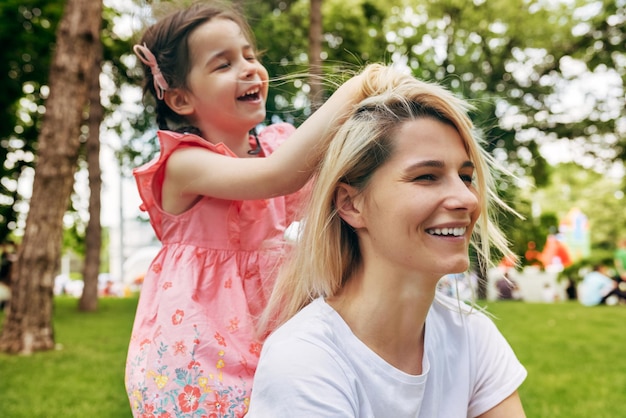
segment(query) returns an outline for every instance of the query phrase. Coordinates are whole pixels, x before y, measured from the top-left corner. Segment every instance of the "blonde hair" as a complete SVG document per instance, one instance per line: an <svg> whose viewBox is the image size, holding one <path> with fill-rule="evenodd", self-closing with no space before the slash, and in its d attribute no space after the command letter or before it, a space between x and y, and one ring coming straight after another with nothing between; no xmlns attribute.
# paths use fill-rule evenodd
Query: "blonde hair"
<svg viewBox="0 0 626 418"><path fill-rule="evenodd" d="M376 64L368 66L364 71L363 98L331 140L324 157L319 165L297 243L287 255L281 268L267 308L260 322L261 330L267 332L283 323L314 299L321 296L327 297L335 294L361 263L361 255L357 237L353 229L340 218L334 204L335 191L340 183L349 184L361 192L365 189L373 172L391 156L394 150L394 134L404 122L425 117L434 118L455 128L461 136L470 159L475 164L475 181L481 213L472 235L472 245L485 260L490 260L490 246L494 246L504 254L511 255L505 238L492 219L494 206L508 207L495 194L490 168L495 163L480 145L480 140L468 115L470 105L441 86L421 81L388 67Z"/></svg>

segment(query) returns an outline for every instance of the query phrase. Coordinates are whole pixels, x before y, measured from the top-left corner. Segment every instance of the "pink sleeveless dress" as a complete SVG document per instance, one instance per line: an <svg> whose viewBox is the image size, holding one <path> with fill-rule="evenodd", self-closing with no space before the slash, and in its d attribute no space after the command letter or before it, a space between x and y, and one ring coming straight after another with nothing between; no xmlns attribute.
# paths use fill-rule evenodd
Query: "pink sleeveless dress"
<svg viewBox="0 0 626 418"><path fill-rule="evenodd" d="M125 383L134 417L242 417L247 411L253 378L262 344L256 336L253 321L262 311L270 294L278 258L282 253L284 244L283 232L296 217L302 190L296 194L264 200L246 201L231 201L205 197L184 213L177 215L165 214L160 205L165 163L173 151L181 147L198 146L225 155L238 158L223 144L214 145L195 135L162 131L158 133L161 149L159 157L134 171L144 210L148 211L151 223L162 244L162 249L152 262L143 282L127 358ZM265 128L259 135L264 155L268 155L295 130L290 124L276 124ZM256 144L251 136L251 147Z"/></svg>

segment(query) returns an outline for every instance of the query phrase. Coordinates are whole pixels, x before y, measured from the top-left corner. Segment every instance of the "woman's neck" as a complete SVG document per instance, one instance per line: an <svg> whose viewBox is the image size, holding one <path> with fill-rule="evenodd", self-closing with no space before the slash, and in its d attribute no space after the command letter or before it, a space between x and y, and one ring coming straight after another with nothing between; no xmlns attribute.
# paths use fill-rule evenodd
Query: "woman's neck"
<svg viewBox="0 0 626 418"><path fill-rule="evenodd" d="M424 334L426 317L434 298L435 286L419 286L419 279L403 280L395 281L383 275L377 277L361 275L357 275L346 282L345 286L334 296L327 298L327 302L336 310L359 339L388 363L409 374L421 374L424 345Z"/></svg>

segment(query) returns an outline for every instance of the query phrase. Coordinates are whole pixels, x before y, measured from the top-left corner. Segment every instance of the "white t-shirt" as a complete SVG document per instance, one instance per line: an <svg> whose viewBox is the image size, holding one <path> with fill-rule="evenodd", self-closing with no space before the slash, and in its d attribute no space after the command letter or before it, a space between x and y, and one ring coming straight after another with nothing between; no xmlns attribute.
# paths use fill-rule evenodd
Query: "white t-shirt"
<svg viewBox="0 0 626 418"><path fill-rule="evenodd" d="M438 294L427 316L425 330L425 353L423 359L423 375L409 375L393 367L371 350L354 335L338 313L321 298L315 300L277 330L265 342L255 376L248 418L274 417L279 418L317 417L402 418L406 417L435 418L457 418L478 416L500 403L520 386L527 374L507 342L490 319L482 313L463 305L468 312L459 313L458 301Z"/></svg>

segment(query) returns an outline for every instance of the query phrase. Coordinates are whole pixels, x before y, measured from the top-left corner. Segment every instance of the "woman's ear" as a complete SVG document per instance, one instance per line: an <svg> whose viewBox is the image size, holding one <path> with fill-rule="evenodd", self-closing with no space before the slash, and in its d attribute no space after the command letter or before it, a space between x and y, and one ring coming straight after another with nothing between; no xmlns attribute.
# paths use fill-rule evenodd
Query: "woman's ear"
<svg viewBox="0 0 626 418"><path fill-rule="evenodd" d="M164 92L164 97L163 99L168 106L175 112L180 115L190 115L194 110L193 104L191 102L186 91L178 88L169 89Z"/></svg>
<svg viewBox="0 0 626 418"><path fill-rule="evenodd" d="M355 188L344 183L339 183L335 192L334 201L335 199L335 206L340 217L347 223L355 229L360 228L364 226L363 219L361 215L360 204L362 201L362 197Z"/></svg>

